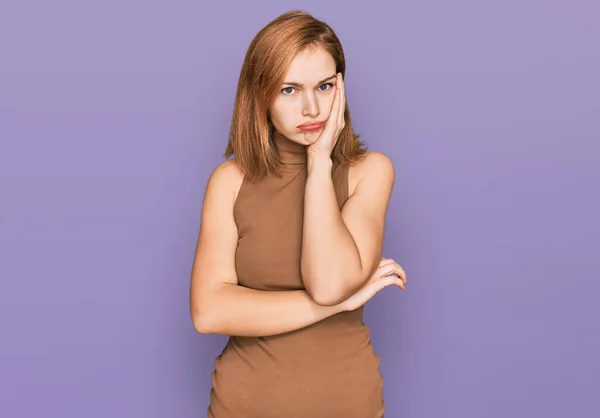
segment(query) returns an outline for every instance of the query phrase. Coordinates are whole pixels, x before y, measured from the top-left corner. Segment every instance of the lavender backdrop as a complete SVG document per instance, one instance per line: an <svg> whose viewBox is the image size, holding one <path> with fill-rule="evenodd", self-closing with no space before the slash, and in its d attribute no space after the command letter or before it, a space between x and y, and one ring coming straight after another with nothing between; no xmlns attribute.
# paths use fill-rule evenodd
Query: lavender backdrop
<svg viewBox="0 0 600 418"><path fill-rule="evenodd" d="M386 418L598 417L600 380L599 284L600 72L600 5L591 1L423 1L381 2L261 1L244 3L177 1L3 1L0 5L0 416L9 417L204 417L215 359L226 338L196 334L188 314L188 285L204 188L224 149L240 66L249 41L264 24L289 9L302 8L329 22L341 37L348 58L347 92L355 126L372 149L387 153L396 164L397 181L390 208L384 255L400 261L409 275L407 290L387 289L366 305L366 317L385 380Z"/></svg>

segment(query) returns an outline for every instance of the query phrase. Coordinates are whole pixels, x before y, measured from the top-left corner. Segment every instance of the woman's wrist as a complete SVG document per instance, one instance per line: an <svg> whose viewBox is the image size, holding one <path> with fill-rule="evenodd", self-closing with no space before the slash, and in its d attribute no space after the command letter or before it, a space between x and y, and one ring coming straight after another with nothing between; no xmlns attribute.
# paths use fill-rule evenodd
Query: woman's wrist
<svg viewBox="0 0 600 418"><path fill-rule="evenodd" d="M309 174L319 172L325 172L328 174L330 174L333 163L331 157L323 154L313 155L309 154L307 160L307 170Z"/></svg>

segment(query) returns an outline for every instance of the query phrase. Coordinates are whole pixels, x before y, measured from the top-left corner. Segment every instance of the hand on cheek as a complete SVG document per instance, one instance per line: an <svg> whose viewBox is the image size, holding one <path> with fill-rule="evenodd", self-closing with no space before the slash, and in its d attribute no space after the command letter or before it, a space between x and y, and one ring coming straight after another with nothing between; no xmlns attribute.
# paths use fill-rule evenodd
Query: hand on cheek
<svg viewBox="0 0 600 418"><path fill-rule="evenodd" d="M321 133L315 142L307 147L308 157L319 158L323 156L330 157L341 132L345 125L344 113L346 104L345 97L345 89L342 75L338 72L337 77L336 85L333 92L334 96L329 116L325 125Z"/></svg>

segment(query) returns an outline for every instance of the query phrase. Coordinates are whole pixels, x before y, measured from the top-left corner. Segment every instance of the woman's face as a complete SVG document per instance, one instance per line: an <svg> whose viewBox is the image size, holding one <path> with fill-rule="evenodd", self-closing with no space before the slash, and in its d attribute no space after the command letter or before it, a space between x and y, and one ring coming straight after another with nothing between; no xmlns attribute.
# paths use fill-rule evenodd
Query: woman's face
<svg viewBox="0 0 600 418"><path fill-rule="evenodd" d="M315 130L302 130L298 126L308 122L325 122L329 117L334 97L336 78L336 68L335 63L331 55L321 47L311 47L298 54L291 63L279 92L269 108L271 120L276 130L291 140L302 144L309 145L316 141L324 127Z"/></svg>

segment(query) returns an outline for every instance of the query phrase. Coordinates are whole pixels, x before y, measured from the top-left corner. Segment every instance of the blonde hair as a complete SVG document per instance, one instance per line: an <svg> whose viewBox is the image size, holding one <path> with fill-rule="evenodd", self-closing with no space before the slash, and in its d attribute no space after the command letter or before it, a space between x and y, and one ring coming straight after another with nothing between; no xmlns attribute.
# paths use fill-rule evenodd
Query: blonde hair
<svg viewBox="0 0 600 418"><path fill-rule="evenodd" d="M256 179L268 174L278 174L281 164L272 143L273 126L269 119L268 110L280 89L289 66L297 54L310 47L321 47L331 54L336 65L336 71L345 76L345 58L341 43L332 29L324 22L301 10L293 10L283 14L273 20L260 30L250 44L241 69L227 147L224 154L226 158L235 154L238 166L249 179ZM347 103L344 111L345 123L332 154L333 161L342 164L352 164L361 159L367 154L366 146L353 131Z"/></svg>

